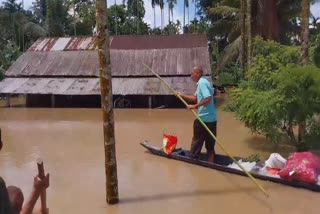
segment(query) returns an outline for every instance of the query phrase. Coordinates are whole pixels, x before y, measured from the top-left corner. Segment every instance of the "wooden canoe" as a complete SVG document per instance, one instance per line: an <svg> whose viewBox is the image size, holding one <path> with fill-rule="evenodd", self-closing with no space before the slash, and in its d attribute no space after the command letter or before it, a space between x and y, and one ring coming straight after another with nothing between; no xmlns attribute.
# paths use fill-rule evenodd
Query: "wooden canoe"
<svg viewBox="0 0 320 214"><path fill-rule="evenodd" d="M172 154L168 155L159 147L153 145L146 141L145 142L139 143L144 147L150 152L155 155L177 160L189 163L222 171L240 175L247 176L242 170L240 170L228 167L229 164L233 163L232 159L228 156L216 154L215 157L215 162L211 163L206 161L206 155L202 153L198 159L193 159L189 157L189 151L187 150L179 149L175 150ZM296 181L288 180L276 177L260 174L254 169L249 172L256 178L286 185L299 188L304 188L316 192L320 192L320 185L314 184L305 183ZM238 160L243 158L238 157L234 157Z"/></svg>

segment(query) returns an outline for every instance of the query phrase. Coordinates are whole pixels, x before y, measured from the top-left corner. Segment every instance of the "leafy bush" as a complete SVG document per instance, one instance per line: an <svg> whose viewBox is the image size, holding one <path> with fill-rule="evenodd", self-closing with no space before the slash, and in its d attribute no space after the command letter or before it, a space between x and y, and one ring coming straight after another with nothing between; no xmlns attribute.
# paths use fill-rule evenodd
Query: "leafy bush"
<svg viewBox="0 0 320 214"><path fill-rule="evenodd" d="M231 94L231 102L225 109L235 112L237 118L245 123L253 132L265 135L270 142L279 143L285 135L300 149L306 149L318 139L320 142L320 131L318 131L320 127L319 120L314 119L319 117L320 109L320 70L313 66L308 66L304 67L298 66L299 52L297 47L286 47L270 41L266 42L258 38L255 42L253 63L246 76L246 81L240 85L238 89L233 90ZM303 139L297 139L294 129L301 122L306 122L306 131Z"/></svg>
<svg viewBox="0 0 320 214"><path fill-rule="evenodd" d="M15 60L20 56L20 52L17 46L9 42L5 45L0 44L0 47L2 51L0 51L0 79L1 81L4 77L4 73Z"/></svg>
<svg viewBox="0 0 320 214"><path fill-rule="evenodd" d="M232 85L238 85L239 83L243 78L243 72L240 67L239 65L235 65L225 69L224 71L220 73L216 80L215 79L214 84L221 86Z"/></svg>

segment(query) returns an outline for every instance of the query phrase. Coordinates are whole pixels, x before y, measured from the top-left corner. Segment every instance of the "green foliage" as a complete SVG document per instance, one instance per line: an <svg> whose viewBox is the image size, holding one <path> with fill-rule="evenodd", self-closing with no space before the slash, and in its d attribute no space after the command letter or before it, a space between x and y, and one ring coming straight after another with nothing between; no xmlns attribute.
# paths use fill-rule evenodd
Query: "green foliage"
<svg viewBox="0 0 320 214"><path fill-rule="evenodd" d="M281 45L275 42L271 41L265 41L260 37L254 38L253 47L253 55L255 56L252 61L252 65L247 73L247 78L251 80L250 82L250 86L255 89L260 90L265 90L274 88L273 80L271 76L273 73L277 73L281 69L285 67L299 62L299 47Z"/></svg>
<svg viewBox="0 0 320 214"><path fill-rule="evenodd" d="M107 9L108 20L109 26L109 31L111 35L144 35L149 34L150 29L149 28L148 24L143 21L143 17L139 17L141 14L137 16L130 11L130 14L125 4L120 4L122 5L114 5Z"/></svg>
<svg viewBox="0 0 320 214"><path fill-rule="evenodd" d="M305 137L305 144L303 144L304 148L302 147L298 148L301 150L308 150L312 149L314 150L318 150L320 149L320 145L319 141L320 137L320 122L319 118L314 118L310 120L309 120L307 125L308 129L308 131Z"/></svg>
<svg viewBox="0 0 320 214"><path fill-rule="evenodd" d="M127 0L127 12L128 16L133 17L140 19L142 19L145 15L144 1L142 0Z"/></svg>
<svg viewBox="0 0 320 214"><path fill-rule="evenodd" d="M181 29L181 24L179 20L178 19L176 23L172 22L171 22L163 29L163 33L164 35L179 34Z"/></svg>
<svg viewBox="0 0 320 214"><path fill-rule="evenodd" d="M1 44L0 42L0 50L1 48L0 55L0 79L1 81L4 77L4 73L15 60L20 56L20 52L18 47L14 44L10 42L6 43L8 44Z"/></svg>
<svg viewBox="0 0 320 214"><path fill-rule="evenodd" d="M270 142L279 143L284 136L287 136L291 142L301 149L302 144L306 145L310 143L314 137L318 133L316 128L319 124L311 121L320 114L320 70L312 66L308 66L304 67L298 66L299 52L293 47L288 47L282 46L273 42L267 42L257 39L255 43L254 51L255 55L252 65L246 77L245 83L241 84L239 88L232 91L231 96L231 102L226 108L226 110L235 112L237 118L242 121L255 133L259 133L265 135ZM303 121L307 121L307 133L302 141L298 141L294 132L294 127Z"/></svg>
<svg viewBox="0 0 320 214"><path fill-rule="evenodd" d="M33 3L33 5L32 9L34 13L34 15L37 21L41 24L43 24L46 18L47 10L47 0L36 0Z"/></svg>
<svg viewBox="0 0 320 214"><path fill-rule="evenodd" d="M3 9L7 11L12 14L12 13L21 12L22 10L22 3L16 3L16 0L8 0L2 4L4 5Z"/></svg>
<svg viewBox="0 0 320 214"><path fill-rule="evenodd" d="M217 78L214 82L214 84L221 86L234 85L238 85L239 83L243 78L243 72L241 68L240 69L240 65L236 64L225 69L223 72L219 73L219 74Z"/></svg>
<svg viewBox="0 0 320 214"><path fill-rule="evenodd" d="M185 28L187 33L202 33L206 34L209 31L210 25L209 23L203 20L199 20L195 19L190 22L190 25L187 25Z"/></svg>
<svg viewBox="0 0 320 214"><path fill-rule="evenodd" d="M315 41L315 46L313 50L313 53L311 54L313 57L314 64L319 68L320 68L320 33Z"/></svg>
<svg viewBox="0 0 320 214"><path fill-rule="evenodd" d="M46 16L47 28L49 36L56 37L64 36L66 31L66 27L68 26L68 9L64 1L60 0L47 0L47 12Z"/></svg>

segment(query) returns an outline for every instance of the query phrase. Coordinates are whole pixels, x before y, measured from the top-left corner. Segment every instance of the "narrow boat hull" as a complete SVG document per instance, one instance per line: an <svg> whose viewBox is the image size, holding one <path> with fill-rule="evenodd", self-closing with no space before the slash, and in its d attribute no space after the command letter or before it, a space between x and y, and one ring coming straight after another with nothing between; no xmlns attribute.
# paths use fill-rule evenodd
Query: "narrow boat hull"
<svg viewBox="0 0 320 214"><path fill-rule="evenodd" d="M205 167L231 173L240 175L247 176L243 171L228 167L229 164L233 163L232 159L227 156L223 155L215 154L215 163L212 163L205 161L206 155L202 153L199 159L193 159L188 156L189 151L180 149L179 148L178 152L173 152L172 154L168 155L159 147L154 146L146 141L140 144L153 154L164 157L181 161ZM265 180L290 186L294 187L303 188L316 192L320 192L320 185L315 184L311 184L283 179L259 174L251 171L252 176L258 179ZM242 158L239 157L234 157L238 160Z"/></svg>

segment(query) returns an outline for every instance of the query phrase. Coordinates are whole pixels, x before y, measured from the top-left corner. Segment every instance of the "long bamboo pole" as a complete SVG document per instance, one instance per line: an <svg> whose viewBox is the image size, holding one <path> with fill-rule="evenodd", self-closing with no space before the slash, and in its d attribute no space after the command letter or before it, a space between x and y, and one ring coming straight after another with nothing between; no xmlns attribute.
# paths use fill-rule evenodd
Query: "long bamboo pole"
<svg viewBox="0 0 320 214"><path fill-rule="evenodd" d="M250 173L233 157L220 142L216 137L201 119L196 112L192 109L190 109L192 112L204 127L215 140L216 142L225 153L239 166L254 183L264 194L267 197L269 197L268 193L265 190ZM175 91L169 86L167 82L162 78L149 67L147 65L143 64L143 65L157 77L167 86L167 88L175 94ZM175 95L187 106L188 105L186 101L179 95Z"/></svg>

